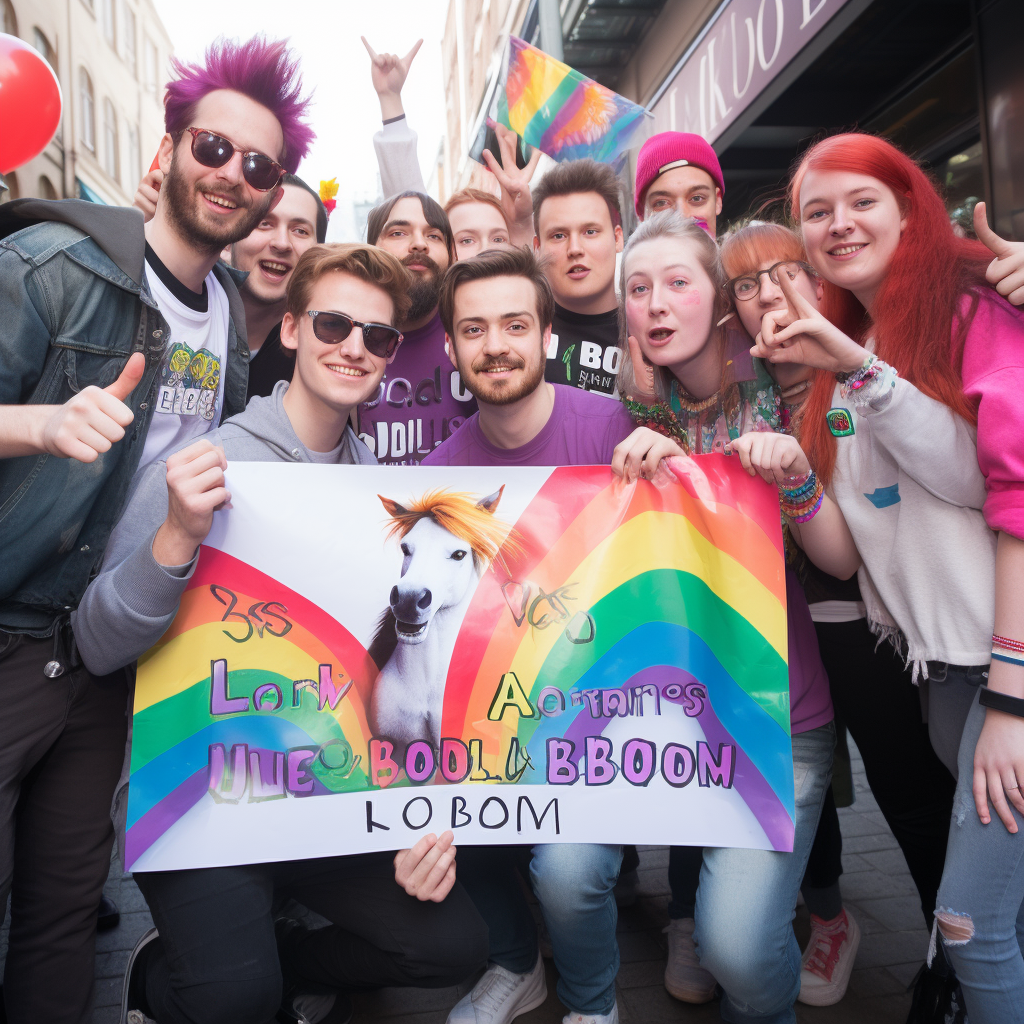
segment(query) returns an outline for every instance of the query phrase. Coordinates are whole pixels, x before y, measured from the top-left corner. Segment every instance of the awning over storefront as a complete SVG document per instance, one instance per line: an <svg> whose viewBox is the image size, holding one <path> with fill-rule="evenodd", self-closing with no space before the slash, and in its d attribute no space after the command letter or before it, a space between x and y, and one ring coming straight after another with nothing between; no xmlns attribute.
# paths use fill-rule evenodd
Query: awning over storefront
<svg viewBox="0 0 1024 1024"><path fill-rule="evenodd" d="M620 74L635 53L645 32L664 7L666 0L569 0L560 4L562 28L564 62L583 74L614 90L618 87ZM538 4L533 0L519 34L530 43L541 47Z"/></svg>
<svg viewBox="0 0 1024 1024"><path fill-rule="evenodd" d="M79 178L76 178L76 182L79 198L86 201L102 205L111 205L98 194L98 193Z"/></svg>

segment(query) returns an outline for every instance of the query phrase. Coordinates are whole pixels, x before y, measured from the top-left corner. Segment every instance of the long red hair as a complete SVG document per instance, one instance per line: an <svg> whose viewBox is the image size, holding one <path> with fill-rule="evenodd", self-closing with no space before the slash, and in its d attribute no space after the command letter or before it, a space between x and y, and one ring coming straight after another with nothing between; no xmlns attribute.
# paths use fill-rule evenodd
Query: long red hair
<svg viewBox="0 0 1024 1024"><path fill-rule="evenodd" d="M955 237L942 199L932 181L914 161L885 139L862 133L845 133L821 141L806 153L790 183L789 200L793 221L800 223L799 189L808 170L858 172L878 179L894 192L906 224L869 314L851 292L825 281L821 313L858 342L872 334L875 353L921 391L952 409L971 423L977 424L977 409L963 394L962 365L965 336L978 299L975 291L968 316L957 319L962 298L985 281L984 272L993 255L982 243ZM826 371L818 371L804 411L801 444L823 482L830 482L836 462L836 440L829 430L825 416L831 404L835 378Z"/></svg>

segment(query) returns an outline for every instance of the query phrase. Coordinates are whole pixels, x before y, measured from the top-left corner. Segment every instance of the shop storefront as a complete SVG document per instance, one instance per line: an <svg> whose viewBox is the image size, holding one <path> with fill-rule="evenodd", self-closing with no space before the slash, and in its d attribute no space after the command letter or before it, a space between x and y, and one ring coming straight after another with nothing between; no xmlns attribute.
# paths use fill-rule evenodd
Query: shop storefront
<svg viewBox="0 0 1024 1024"><path fill-rule="evenodd" d="M844 129L859 128L883 134L926 163L944 187L951 218L968 227L974 202L986 198L1000 231L1024 239L1024 4L1019 0L728 0L721 4L647 104L655 116L656 130L696 131L711 141L721 158L726 184L724 218L728 221L778 200L795 159L816 138Z"/></svg>

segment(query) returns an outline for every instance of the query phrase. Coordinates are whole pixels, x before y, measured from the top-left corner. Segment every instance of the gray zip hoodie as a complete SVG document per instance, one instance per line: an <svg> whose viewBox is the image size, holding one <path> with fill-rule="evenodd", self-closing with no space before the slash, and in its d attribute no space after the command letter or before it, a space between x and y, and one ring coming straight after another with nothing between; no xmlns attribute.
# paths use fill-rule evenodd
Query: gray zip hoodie
<svg viewBox="0 0 1024 1024"><path fill-rule="evenodd" d="M197 564L198 554L184 566L164 567L155 562L151 545L169 510L164 460L150 465L137 476L126 510L112 532L99 573L88 586L71 623L82 660L93 674L103 675L130 664L159 640L176 615L180 598ZM348 426L338 446L331 453L310 452L296 436L282 403L289 382L281 381L269 397L253 397L244 411L225 422L206 438L223 448L228 461L246 461L376 465L375 458Z"/></svg>

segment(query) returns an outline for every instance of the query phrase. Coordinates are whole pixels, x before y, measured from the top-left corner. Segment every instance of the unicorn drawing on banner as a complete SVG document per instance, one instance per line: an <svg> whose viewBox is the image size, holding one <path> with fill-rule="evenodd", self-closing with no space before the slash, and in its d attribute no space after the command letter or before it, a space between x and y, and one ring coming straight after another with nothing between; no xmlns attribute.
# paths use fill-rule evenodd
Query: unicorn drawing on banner
<svg viewBox="0 0 1024 1024"><path fill-rule="evenodd" d="M403 559L400 579L391 589L389 607L383 614L369 652L380 669L371 697L371 720L374 734L404 744L422 739L439 748L443 698L447 672L459 630L481 577L508 538L509 527L494 516L504 488L478 500L467 494L435 490L404 506L378 494L390 518L386 536L400 540Z"/></svg>

